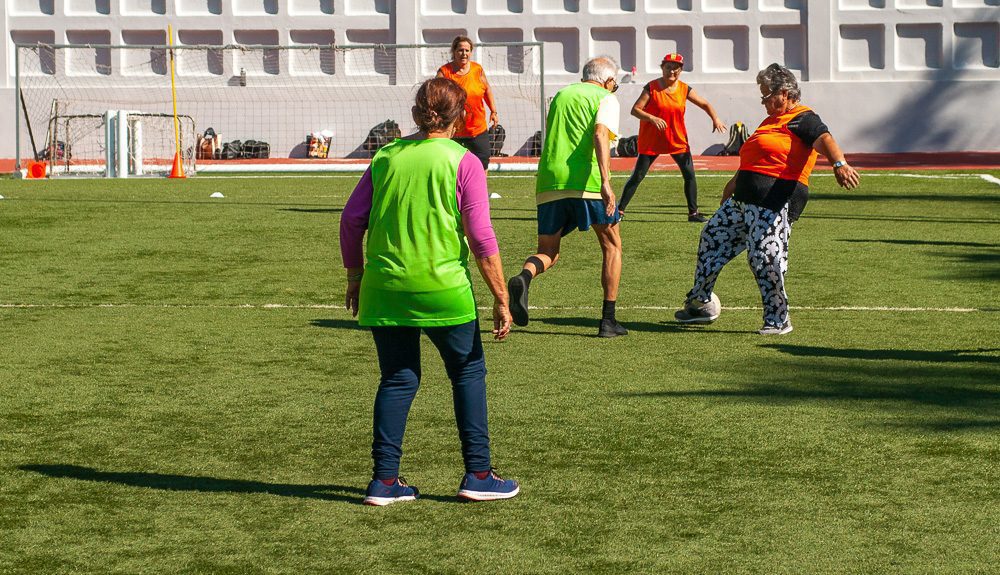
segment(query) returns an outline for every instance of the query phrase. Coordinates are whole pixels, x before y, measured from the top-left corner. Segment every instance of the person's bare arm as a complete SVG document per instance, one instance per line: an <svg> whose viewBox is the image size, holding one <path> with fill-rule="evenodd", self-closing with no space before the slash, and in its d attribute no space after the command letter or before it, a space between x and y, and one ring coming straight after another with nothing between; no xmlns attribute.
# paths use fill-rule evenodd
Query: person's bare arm
<svg viewBox="0 0 1000 575"><path fill-rule="evenodd" d="M720 205L724 204L735 192L736 178L736 174L724 185L723 193L720 201Z"/></svg>
<svg viewBox="0 0 1000 575"><path fill-rule="evenodd" d="M512 320L508 305L508 295L505 276L503 270L500 254L495 254L484 258L475 258L481 275L494 297L493 312L493 327L492 332L496 340L502 340L506 338L510 331Z"/></svg>
<svg viewBox="0 0 1000 575"><path fill-rule="evenodd" d="M481 73L481 80L485 88L484 98L486 103L490 110L489 122L491 127L495 127L498 123L498 114L493 93L490 85L486 77L485 73Z"/></svg>
<svg viewBox="0 0 1000 575"><path fill-rule="evenodd" d="M846 189L853 189L859 185L860 175L854 168L847 163L843 153L836 141L831 134L828 132L817 138L813 144L813 149L824 156L833 165L841 163L839 167L834 167L834 173L837 183L842 187Z"/></svg>
<svg viewBox="0 0 1000 575"><path fill-rule="evenodd" d="M691 89L688 93L688 100L706 112L712 121L713 125L713 132L720 132L725 133L727 128L724 122L718 118L716 112L709 102Z"/></svg>
<svg viewBox="0 0 1000 575"><path fill-rule="evenodd" d="M616 198L611 186L610 175L610 136L608 128L602 124L595 124L594 143L596 155L601 177L601 193L606 209L606 215L610 217L614 213L616 206Z"/></svg>
<svg viewBox="0 0 1000 575"><path fill-rule="evenodd" d="M665 130L667 126L666 121L657 116L648 113L644 109L650 98L648 86L643 88L642 92L633 105L631 111L631 115L637 118L641 121L649 122L655 125L658 130Z"/></svg>

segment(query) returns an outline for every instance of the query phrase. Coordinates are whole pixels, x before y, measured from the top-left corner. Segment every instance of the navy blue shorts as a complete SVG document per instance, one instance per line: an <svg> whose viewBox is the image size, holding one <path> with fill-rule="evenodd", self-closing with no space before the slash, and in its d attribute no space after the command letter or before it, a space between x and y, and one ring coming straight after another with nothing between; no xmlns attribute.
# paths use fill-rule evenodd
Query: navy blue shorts
<svg viewBox="0 0 1000 575"><path fill-rule="evenodd" d="M538 235L552 235L558 233L563 237L575 229L586 231L594 224L616 224L622 219L617 206L612 216L608 217L605 212L605 206L602 200L567 198L537 205Z"/></svg>

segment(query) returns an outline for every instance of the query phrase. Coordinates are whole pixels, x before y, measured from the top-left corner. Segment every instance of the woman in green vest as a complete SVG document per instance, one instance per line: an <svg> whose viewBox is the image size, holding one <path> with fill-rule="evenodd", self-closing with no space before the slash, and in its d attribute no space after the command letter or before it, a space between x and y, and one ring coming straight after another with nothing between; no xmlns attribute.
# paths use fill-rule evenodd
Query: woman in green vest
<svg viewBox="0 0 1000 575"><path fill-rule="evenodd" d="M418 491L398 476L407 415L420 383L420 333L426 333L441 355L453 388L454 405L465 468L458 492L459 499L478 501L506 499L518 494L518 482L498 476L491 466L485 388L486 368L468 262L470 250L482 276L493 295L493 333L496 340L507 338L511 320L500 254L490 219L486 177L480 160L451 138L462 124L466 93L455 82L439 77L421 84L411 114L420 131L380 148L346 204L340 226L341 251L347 274L346 307L373 333L381 374L380 384L375 400L372 454L375 468L363 503L378 506L417 499Z"/></svg>

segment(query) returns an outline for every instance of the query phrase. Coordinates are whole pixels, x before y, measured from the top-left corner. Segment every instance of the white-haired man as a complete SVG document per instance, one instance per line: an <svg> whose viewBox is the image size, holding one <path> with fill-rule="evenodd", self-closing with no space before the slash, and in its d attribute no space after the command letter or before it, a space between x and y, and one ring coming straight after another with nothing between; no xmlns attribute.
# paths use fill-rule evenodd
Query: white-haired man
<svg viewBox="0 0 1000 575"><path fill-rule="evenodd" d="M526 259L521 273L509 279L510 308L515 324L521 326L528 324L528 291L532 279L552 267L558 261L561 237L576 229L583 231L594 228L603 253L602 282L604 298L598 336L613 337L627 334L627 330L616 321L615 312L621 269L622 247L618 224L620 217L610 179L610 144L618 135L620 104L613 94L617 89L618 64L611 57L596 57L584 65L582 81L559 90L551 102L546 121L546 136L539 162L536 183L538 234L538 252Z"/></svg>

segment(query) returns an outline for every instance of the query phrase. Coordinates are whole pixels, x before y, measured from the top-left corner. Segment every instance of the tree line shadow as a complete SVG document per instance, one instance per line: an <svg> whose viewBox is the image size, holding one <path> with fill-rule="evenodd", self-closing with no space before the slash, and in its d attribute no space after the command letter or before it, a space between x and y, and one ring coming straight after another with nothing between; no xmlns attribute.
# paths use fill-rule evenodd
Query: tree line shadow
<svg viewBox="0 0 1000 575"><path fill-rule="evenodd" d="M773 343L761 345L761 349L774 350L791 359L782 360L769 354L762 354L757 361L736 364L716 363L714 378L720 381L741 382L722 387L651 390L616 394L621 397L656 399L695 397L778 405L807 401L829 401L903 412L910 421L902 425L913 428L944 431L1000 428L1000 376L998 348L939 350L856 349Z"/></svg>
<svg viewBox="0 0 1000 575"><path fill-rule="evenodd" d="M853 243L876 243L894 245L919 246L952 247L971 248L963 253L943 253L931 254L944 259L949 259L958 264L965 264L963 276L969 279L993 281L1000 280L1000 244L979 242L966 242L898 239L839 239L838 242ZM957 277L950 273L948 277Z"/></svg>

